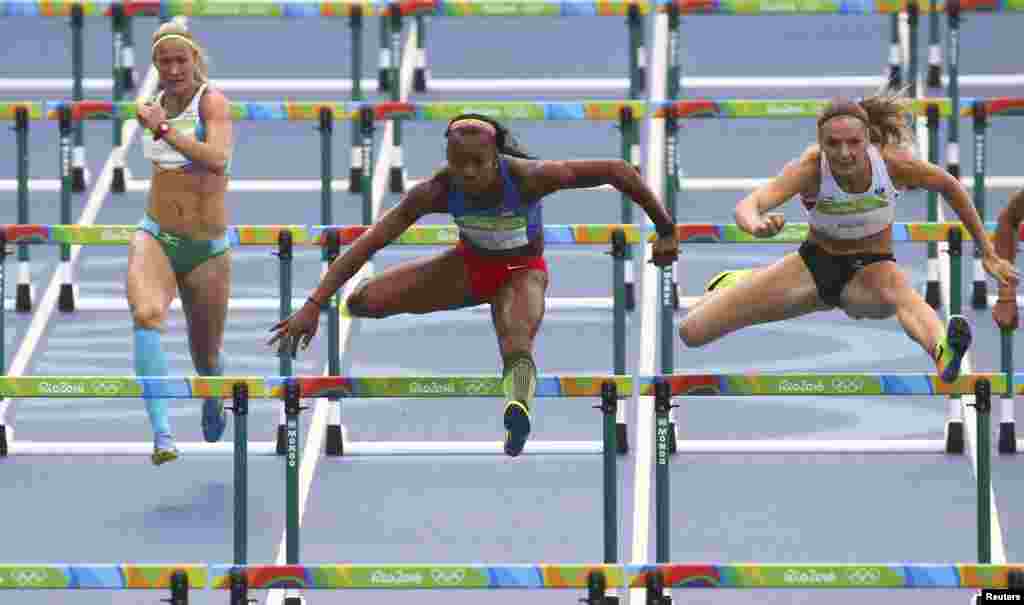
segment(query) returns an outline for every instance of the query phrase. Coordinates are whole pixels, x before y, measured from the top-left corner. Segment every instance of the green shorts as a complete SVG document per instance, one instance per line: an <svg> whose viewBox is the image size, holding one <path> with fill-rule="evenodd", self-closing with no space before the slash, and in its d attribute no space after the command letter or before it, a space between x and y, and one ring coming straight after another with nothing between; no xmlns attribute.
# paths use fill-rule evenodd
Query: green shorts
<svg viewBox="0 0 1024 605"><path fill-rule="evenodd" d="M163 230L147 213L136 228L152 235L160 244L171 263L174 273L179 276L186 275L206 261L221 255L231 249L227 234L215 240L195 240Z"/></svg>

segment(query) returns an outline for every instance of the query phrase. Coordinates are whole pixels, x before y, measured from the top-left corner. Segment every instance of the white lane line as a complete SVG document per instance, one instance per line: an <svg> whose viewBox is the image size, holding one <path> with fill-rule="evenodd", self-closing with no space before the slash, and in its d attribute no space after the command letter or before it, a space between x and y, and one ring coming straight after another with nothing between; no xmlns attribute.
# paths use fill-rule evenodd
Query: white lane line
<svg viewBox="0 0 1024 605"><path fill-rule="evenodd" d="M973 395L960 397L960 417L964 423L965 437L968 445L967 452L970 460L972 473L977 481L977 414L973 405L975 399ZM1007 563L1006 549L994 491L994 484L990 484L989 492L991 519L990 529L991 562L996 564ZM950 267L948 262L940 262L944 258L948 260L948 243L938 242L940 295L942 307L948 321L951 299ZM918 117L915 121L917 139L919 143L919 157L927 159L930 140L926 119ZM901 21L899 31L905 57L909 51L909 24ZM973 372L970 352L963 357L962 372L969 373ZM937 219L941 222L945 220L945 202L940 194L938 205ZM967 274L965 268L971 255L962 254L962 274ZM924 82L919 74L917 85L918 91L925 91ZM965 242L964 253L970 246ZM955 406L955 400L950 403Z"/></svg>
<svg viewBox="0 0 1024 605"><path fill-rule="evenodd" d="M58 266L34 314L27 332L7 372L7 376L22 376L43 335L55 308L62 284L71 280L65 280L65 274L73 274L75 265L80 257L82 246L76 245L71 247L69 261ZM82 225L93 225L111 186L113 169L124 164L123 159L133 140L139 126L137 120L126 120L122 126L122 146L112 150L90 195L77 224ZM152 66L148 71L140 91L139 99L147 98L153 94L158 83L158 74ZM0 403L0 424L4 424L8 409L15 400L5 400ZM186 18L177 18L183 26L186 22Z"/></svg>
<svg viewBox="0 0 1024 605"><path fill-rule="evenodd" d="M316 466L320 459L320 454L327 425L329 403L328 399L318 399L316 405L312 422L305 441L305 447L299 475L299 528L302 522ZM372 187L372 217L379 216L383 200L389 181L389 170L394 155L393 138L394 122L388 122L385 127L380 151L375 164ZM402 62L399 76L400 88L400 99L407 100L412 88L413 60L407 59ZM362 279L372 274L372 263L367 263L357 275L347 282L343 291L345 298ZM416 48L416 28L410 28L403 51L403 57L412 58ZM265 603L269 605L281 605L288 592L282 588L268 591ZM351 326L351 319L343 318L344 327L339 331L340 354L344 354ZM283 530L275 562L279 565L285 564L287 532L286 526Z"/></svg>
<svg viewBox="0 0 1024 605"><path fill-rule="evenodd" d="M635 430L633 508L631 564L645 564L649 560L654 418L654 398L650 396L637 397ZM644 253L635 259L636 271L640 276L640 287L642 292L640 360L637 369L638 375L654 375L656 370L656 357L660 311L658 302L660 270L651 263L650 246L644 246ZM666 74L668 35L667 15L658 15L655 19L650 93L652 101L664 100L666 91ZM647 163L645 171L646 182L653 191L660 192L664 181L664 121L652 118L647 120ZM646 589L634 588L629 591L628 601L633 605L642 605L646 598ZM644 218L645 224L651 225L649 218Z"/></svg>

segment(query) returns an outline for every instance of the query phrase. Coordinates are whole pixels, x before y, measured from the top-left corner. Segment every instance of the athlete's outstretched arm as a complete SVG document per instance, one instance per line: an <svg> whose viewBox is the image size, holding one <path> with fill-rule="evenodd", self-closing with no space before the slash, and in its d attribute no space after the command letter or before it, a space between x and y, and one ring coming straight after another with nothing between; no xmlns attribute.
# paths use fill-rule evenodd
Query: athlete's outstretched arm
<svg viewBox="0 0 1024 605"><path fill-rule="evenodd" d="M994 243L997 254L1011 263L1015 262L1017 250L1018 234L1021 222L1024 221L1024 188L1012 195L1006 207L999 213L998 217ZM1015 289L1012 285L1000 286L999 299L1016 301Z"/></svg>
<svg viewBox="0 0 1024 605"><path fill-rule="evenodd" d="M772 236L780 230L783 224L782 216L771 218L766 213L779 206L813 184L818 177L818 151L808 150L800 158L787 162L781 173L743 198L737 205L734 212L735 223L744 231L762 237Z"/></svg>
<svg viewBox="0 0 1024 605"><path fill-rule="evenodd" d="M674 233L674 222L655 194L645 183L638 172L625 160L565 160L563 161L538 161L532 164L527 179L529 186L538 198L560 190L595 187L609 185L628 196L642 208L655 226L659 234Z"/></svg>
<svg viewBox="0 0 1024 605"><path fill-rule="evenodd" d="M989 238L979 215L961 182L939 166L913 157L909 151L900 150L886 154L886 162L891 176L896 182L908 187L914 187L941 194L948 204L956 213L981 250L983 267L1003 286L1008 286L1017 279L1017 272L1013 266L997 254L995 247Z"/></svg>
<svg viewBox="0 0 1024 605"><path fill-rule="evenodd" d="M347 250L330 264L327 272L311 296L313 302L323 306L330 297L360 270L363 265L379 250L396 238L425 215L439 211L438 203L444 199L444 185L435 177L416 184L402 199L396 206L387 211L366 231L355 240Z"/></svg>

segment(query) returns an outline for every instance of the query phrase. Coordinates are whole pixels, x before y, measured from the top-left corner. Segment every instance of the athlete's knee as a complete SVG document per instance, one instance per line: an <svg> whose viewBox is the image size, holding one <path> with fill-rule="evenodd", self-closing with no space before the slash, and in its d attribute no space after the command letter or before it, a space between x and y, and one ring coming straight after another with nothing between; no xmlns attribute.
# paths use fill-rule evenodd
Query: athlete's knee
<svg viewBox="0 0 1024 605"><path fill-rule="evenodd" d="M139 328L155 330L162 330L166 321L167 311L165 307L157 302L146 301L137 303L132 306L132 316L135 327Z"/></svg>
<svg viewBox="0 0 1024 605"><path fill-rule="evenodd" d="M350 315L355 317L368 318L382 318L386 317L390 314L382 303L383 302L374 300L368 288L369 280L364 279L356 287L346 301L346 306Z"/></svg>
<svg viewBox="0 0 1024 605"><path fill-rule="evenodd" d="M694 348L700 347L709 343L711 339L708 334L702 332L697 322L685 320L680 323L678 331L682 341L687 347Z"/></svg>
<svg viewBox="0 0 1024 605"><path fill-rule="evenodd" d="M208 352L205 351L193 353L193 362L199 375L206 375L217 374L222 370L220 353L217 351Z"/></svg>

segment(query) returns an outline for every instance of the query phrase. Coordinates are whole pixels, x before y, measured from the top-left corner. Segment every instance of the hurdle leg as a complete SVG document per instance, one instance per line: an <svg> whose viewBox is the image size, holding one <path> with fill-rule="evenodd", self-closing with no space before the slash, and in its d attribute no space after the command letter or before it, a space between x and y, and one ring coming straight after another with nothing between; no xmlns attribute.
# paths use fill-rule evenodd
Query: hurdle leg
<svg viewBox="0 0 1024 605"><path fill-rule="evenodd" d="M1003 329L1001 333L1001 359L1002 371L1006 374L1007 388L1001 396L1001 414L998 437L999 454L1015 454L1018 450L1018 445L1015 433L1014 408L1015 400L1015 388L1013 382L1014 371L1013 356L1013 330Z"/></svg>

